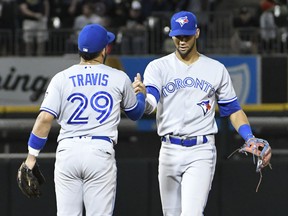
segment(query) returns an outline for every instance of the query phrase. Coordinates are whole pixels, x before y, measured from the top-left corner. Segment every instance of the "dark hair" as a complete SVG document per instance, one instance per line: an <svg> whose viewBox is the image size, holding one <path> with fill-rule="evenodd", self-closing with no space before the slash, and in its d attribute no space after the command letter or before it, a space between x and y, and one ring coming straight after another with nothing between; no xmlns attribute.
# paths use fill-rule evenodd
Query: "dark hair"
<svg viewBox="0 0 288 216"><path fill-rule="evenodd" d="M101 54L102 50L100 52L96 52L92 53L82 52L78 50L78 52L79 56L83 58L85 60L91 60L97 57Z"/></svg>

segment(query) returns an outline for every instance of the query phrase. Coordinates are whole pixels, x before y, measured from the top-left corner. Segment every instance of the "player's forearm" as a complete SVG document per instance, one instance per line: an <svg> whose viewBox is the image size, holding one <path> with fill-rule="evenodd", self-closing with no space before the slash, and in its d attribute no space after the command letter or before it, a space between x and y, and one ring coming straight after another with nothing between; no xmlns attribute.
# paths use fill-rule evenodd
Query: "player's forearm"
<svg viewBox="0 0 288 216"><path fill-rule="evenodd" d="M249 124L249 123L248 119L246 115L243 111L244 110L238 110L238 111L230 115L230 120L234 128L238 131L239 127L244 124Z"/></svg>
<svg viewBox="0 0 288 216"><path fill-rule="evenodd" d="M46 143L48 135L50 131L54 117L54 116L49 113L42 111L38 116L36 120L33 128L28 141L28 149L29 153L28 158L30 154L31 155L37 157L40 151L42 150Z"/></svg>
<svg viewBox="0 0 288 216"><path fill-rule="evenodd" d="M49 113L42 111L38 116L33 127L32 132L34 134L39 137L47 137L50 131L54 117L54 116Z"/></svg>

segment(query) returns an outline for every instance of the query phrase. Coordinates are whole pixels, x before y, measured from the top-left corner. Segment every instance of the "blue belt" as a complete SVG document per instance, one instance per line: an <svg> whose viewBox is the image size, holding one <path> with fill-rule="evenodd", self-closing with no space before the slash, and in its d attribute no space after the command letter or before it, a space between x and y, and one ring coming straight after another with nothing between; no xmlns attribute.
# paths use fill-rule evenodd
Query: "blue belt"
<svg viewBox="0 0 288 216"><path fill-rule="evenodd" d="M197 143L197 137L195 137L184 139L179 138L175 137L169 136L169 140L171 144L181 145L186 147L190 147L196 145ZM207 143L208 140L206 136L203 136L202 144ZM166 137L162 137L161 139L164 143L165 141L166 143L167 139Z"/></svg>
<svg viewBox="0 0 288 216"><path fill-rule="evenodd" d="M110 138L106 136L92 136L91 139L98 139L105 140L109 142L112 142L111 138Z"/></svg>

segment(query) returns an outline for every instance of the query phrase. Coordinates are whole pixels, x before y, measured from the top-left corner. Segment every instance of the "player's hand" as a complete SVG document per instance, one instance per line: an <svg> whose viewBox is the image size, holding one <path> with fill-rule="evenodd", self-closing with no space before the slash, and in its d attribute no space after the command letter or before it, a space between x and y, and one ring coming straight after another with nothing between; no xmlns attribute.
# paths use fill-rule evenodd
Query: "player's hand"
<svg viewBox="0 0 288 216"><path fill-rule="evenodd" d="M136 77L134 77L134 82L132 84L133 88L135 93L138 94L140 92L142 92L145 96L146 98L146 88L145 86L142 82L140 73L137 73Z"/></svg>

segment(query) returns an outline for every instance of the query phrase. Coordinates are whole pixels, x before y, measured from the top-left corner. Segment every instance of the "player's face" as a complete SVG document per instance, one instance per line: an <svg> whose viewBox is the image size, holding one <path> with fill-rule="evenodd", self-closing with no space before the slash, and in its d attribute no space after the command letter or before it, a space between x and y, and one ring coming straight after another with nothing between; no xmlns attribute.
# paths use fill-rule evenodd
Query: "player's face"
<svg viewBox="0 0 288 216"><path fill-rule="evenodd" d="M177 50L182 57L187 56L191 51L194 47L196 42L195 36L175 36L177 37L173 37L173 40Z"/></svg>
<svg viewBox="0 0 288 216"><path fill-rule="evenodd" d="M194 48L195 50L196 48L196 39L197 39L199 35L199 30L198 32L197 30L196 35L190 36L178 36L172 37L174 44L178 53L184 58L190 54Z"/></svg>

